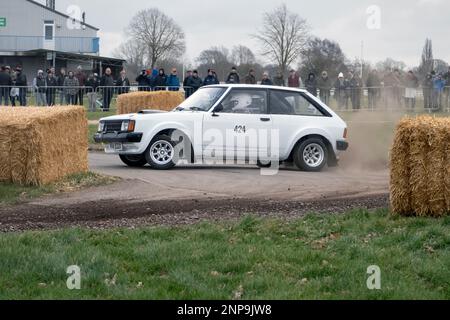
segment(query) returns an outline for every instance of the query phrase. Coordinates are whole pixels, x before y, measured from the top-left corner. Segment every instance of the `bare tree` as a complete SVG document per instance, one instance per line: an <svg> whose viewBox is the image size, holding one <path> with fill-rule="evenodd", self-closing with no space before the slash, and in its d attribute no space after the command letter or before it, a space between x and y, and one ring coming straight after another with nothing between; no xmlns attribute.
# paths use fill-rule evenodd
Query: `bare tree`
<svg viewBox="0 0 450 320"><path fill-rule="evenodd" d="M383 61L377 62L375 66L377 70L381 72L398 70L402 71L406 68L406 64L402 61L398 61L391 58L387 58Z"/></svg>
<svg viewBox="0 0 450 320"><path fill-rule="evenodd" d="M239 46L234 46L232 52L231 57L231 61L237 66L246 65L250 65L255 64L256 60L255 56L251 49L243 45L237 45Z"/></svg>
<svg viewBox="0 0 450 320"><path fill-rule="evenodd" d="M286 73L288 67L299 58L301 53L306 46L309 38L309 28L305 20L297 14L289 12L285 4L283 4L272 12L265 13L263 17L263 28L253 37L261 43L262 50L261 54L271 59L272 62L277 64L281 72Z"/></svg>
<svg viewBox="0 0 450 320"><path fill-rule="evenodd" d="M301 54L302 59L299 65L300 72L302 76L306 76L311 72L317 75L321 74L323 71L327 71L330 78L336 78L340 72L347 72L346 62L347 64L347 59L337 42L326 39L321 39L313 36L308 42L308 44Z"/></svg>
<svg viewBox="0 0 450 320"><path fill-rule="evenodd" d="M418 69L420 77L424 79L426 75L433 70L434 66L433 50L432 41L432 40L427 38L424 46L421 59L421 63Z"/></svg>
<svg viewBox="0 0 450 320"><path fill-rule="evenodd" d="M130 76L137 76L142 68L144 68L146 64L146 51L144 47L141 43L129 40L124 43L122 43L119 47L114 50L113 55L114 57L123 59L127 60L125 66Z"/></svg>
<svg viewBox="0 0 450 320"><path fill-rule="evenodd" d="M196 60L198 64L198 68L201 73L206 74L207 69L211 68L215 70L217 74L220 79L224 78L231 68L233 63L230 61L230 57L229 50L222 46L218 47L212 47L208 49L201 52Z"/></svg>
<svg viewBox="0 0 450 320"><path fill-rule="evenodd" d="M184 53L185 49L185 35L181 28L177 25L173 19L169 17L157 8L150 8L152 9L141 10L134 16L129 25L128 29L128 33L134 41L145 47L148 57L148 61L151 67L154 68L159 60L173 58Z"/></svg>

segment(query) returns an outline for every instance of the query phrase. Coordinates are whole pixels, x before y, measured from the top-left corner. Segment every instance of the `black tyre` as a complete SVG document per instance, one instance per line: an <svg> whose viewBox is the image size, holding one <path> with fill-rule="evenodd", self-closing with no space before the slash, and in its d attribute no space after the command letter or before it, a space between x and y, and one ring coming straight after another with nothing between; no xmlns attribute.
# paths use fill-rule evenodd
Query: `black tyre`
<svg viewBox="0 0 450 320"><path fill-rule="evenodd" d="M127 165L131 167L142 167L146 165L147 163L147 161L144 155L143 154L141 155L121 155L119 156L122 162Z"/></svg>
<svg viewBox="0 0 450 320"><path fill-rule="evenodd" d="M328 158L328 150L324 142L319 138L310 138L297 145L294 151L294 162L297 167L302 170L309 172L318 172L322 170L327 164Z"/></svg>
<svg viewBox="0 0 450 320"><path fill-rule="evenodd" d="M152 168L159 170L168 170L174 167L177 164L174 162L175 154L175 142L173 142L169 136L165 135L158 135L153 139L148 148L145 154L146 161L150 164Z"/></svg>
<svg viewBox="0 0 450 320"><path fill-rule="evenodd" d="M257 162L257 166L260 168L270 168L272 164L272 162L270 161L264 161L258 160Z"/></svg>

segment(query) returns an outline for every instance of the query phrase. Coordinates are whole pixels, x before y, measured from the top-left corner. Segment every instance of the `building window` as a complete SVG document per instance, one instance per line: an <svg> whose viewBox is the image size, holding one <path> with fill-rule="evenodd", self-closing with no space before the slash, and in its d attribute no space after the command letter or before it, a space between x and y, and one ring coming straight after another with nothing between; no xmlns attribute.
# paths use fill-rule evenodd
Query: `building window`
<svg viewBox="0 0 450 320"><path fill-rule="evenodd" d="M44 34L45 40L49 41L53 41L54 39L54 22L52 21L45 21L44 24Z"/></svg>

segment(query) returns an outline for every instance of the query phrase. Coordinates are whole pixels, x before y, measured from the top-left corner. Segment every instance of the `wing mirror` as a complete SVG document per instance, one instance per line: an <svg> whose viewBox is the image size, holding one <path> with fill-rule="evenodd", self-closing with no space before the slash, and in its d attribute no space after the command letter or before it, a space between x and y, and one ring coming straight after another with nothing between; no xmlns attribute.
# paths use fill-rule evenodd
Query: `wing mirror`
<svg viewBox="0 0 450 320"><path fill-rule="evenodd" d="M216 113L222 112L224 109L223 105L221 104L219 104L213 111L213 112L212 116L217 117L219 116Z"/></svg>

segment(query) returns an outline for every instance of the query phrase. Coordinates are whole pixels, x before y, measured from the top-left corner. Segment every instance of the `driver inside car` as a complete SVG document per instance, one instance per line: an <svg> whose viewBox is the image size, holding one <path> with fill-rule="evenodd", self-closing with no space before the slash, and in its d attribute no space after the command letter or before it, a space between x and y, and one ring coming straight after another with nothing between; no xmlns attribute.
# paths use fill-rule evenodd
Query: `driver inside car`
<svg viewBox="0 0 450 320"><path fill-rule="evenodd" d="M229 102L224 103L224 112L235 113L261 113L261 97L258 96L254 98L251 94L245 93L239 93L234 95L230 98Z"/></svg>

